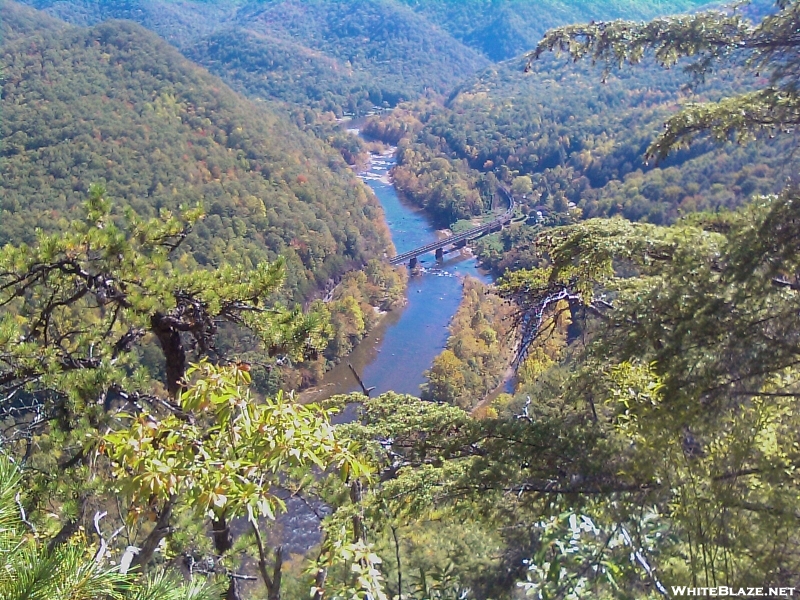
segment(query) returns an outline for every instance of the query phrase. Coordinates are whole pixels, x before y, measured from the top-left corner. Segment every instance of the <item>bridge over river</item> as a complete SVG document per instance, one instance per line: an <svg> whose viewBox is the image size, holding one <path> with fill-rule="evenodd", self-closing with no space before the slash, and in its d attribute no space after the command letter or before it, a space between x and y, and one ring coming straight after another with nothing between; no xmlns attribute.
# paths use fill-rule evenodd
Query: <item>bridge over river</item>
<svg viewBox="0 0 800 600"><path fill-rule="evenodd" d="M444 247L451 246L458 248L463 247L470 241L501 229L512 220L515 203L512 195L505 188L499 187L500 191L505 195L509 205L508 210L488 223L478 226L457 234L398 255L389 260L390 264L397 265L407 262L411 268L416 267L418 256L434 251L437 259L442 259L444 254Z"/></svg>

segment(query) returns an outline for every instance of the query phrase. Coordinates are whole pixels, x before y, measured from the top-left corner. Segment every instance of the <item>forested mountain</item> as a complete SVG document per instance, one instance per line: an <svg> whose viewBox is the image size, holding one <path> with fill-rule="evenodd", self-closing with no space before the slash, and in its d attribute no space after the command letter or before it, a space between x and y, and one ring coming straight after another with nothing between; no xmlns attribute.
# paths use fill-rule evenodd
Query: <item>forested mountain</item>
<svg viewBox="0 0 800 600"><path fill-rule="evenodd" d="M0 0L2 83L0 145L0 597L68 600L522 600L636 600L688 595L788 597L800 573L800 187L796 180L800 115L800 0L757 0L750 7L634 22L593 22L550 30L532 54L488 65L530 43L531 31L558 21L691 8L692 2L664 4L418 0L107 1L29 0L52 15ZM482 258L503 275L493 285L448 279L457 269L429 269L415 283L463 284L463 302L450 324L450 339L425 374L424 399L390 392L370 398L378 381L360 381L363 392L305 405L290 392L315 379L404 298L405 271L379 258L389 245L382 209L321 136L358 144L334 116L413 98L367 121L366 133L399 144L394 186L447 224L497 207L501 184L516 196L513 223L478 243ZM417 305L409 332L423 340L440 339L420 318L447 294L440 291ZM369 339L363 346L402 374L406 359ZM382 154L366 178L382 179L390 164L385 146L370 141ZM312 541L292 556L283 534L294 529ZM241 90L279 103L248 100L186 55L209 66ZM301 306L333 278L340 284ZM375 183L390 213L391 190ZM401 218L391 224L401 234L413 221ZM88 26L63 25L53 15Z"/></svg>
<svg viewBox="0 0 800 600"><path fill-rule="evenodd" d="M446 95L454 86L492 61L507 59L529 49L549 27L592 18L605 19L623 16L646 18L662 13L688 11L704 3L697 0L678 0L669 3L617 2L541 2L533 0L469 0L464 2L404 0L268 0L223 0L219 2L148 0L124 0L106 3L99 0L24 0L34 6L71 23L87 25L111 18L133 20L152 30L237 89L251 95L340 113L365 111L372 106L412 99L429 92Z"/></svg>
<svg viewBox="0 0 800 600"><path fill-rule="evenodd" d="M6 44L18 38L37 34L54 33L66 27L64 22L56 18L52 18L41 12L17 3L10 2L2 5L3 12L0 21L0 42Z"/></svg>
<svg viewBox="0 0 800 600"><path fill-rule="evenodd" d="M235 16L236 28L219 32L210 38L203 39L186 51L192 59L225 76L248 93L298 103L307 103L324 110L364 111L373 105L392 104L419 96L427 90L442 94L488 62L475 51L464 46L408 9L388 1L353 0L349 2L330 0L310 3L294 0L265 4L254 3L239 10Z"/></svg>
<svg viewBox="0 0 800 600"><path fill-rule="evenodd" d="M526 210L565 214L571 203L581 209L584 217L620 214L632 220L666 223L685 213L737 206L754 194L778 191L792 173L796 160L788 150L790 141L782 138L770 143L744 143L719 146L702 142L660 161L645 159L646 148L667 116L683 103L717 98L765 80L750 75L745 79L735 67L720 73L712 80L688 90L691 79L679 69L664 71L646 65L605 75L590 66L552 59L536 63L525 73L525 61L517 59L494 66L455 91L443 109L419 113L426 125L402 146L395 181L411 198L437 212L444 221L465 218L490 206L492 181L502 181L514 187ZM377 121L367 129L380 137L384 127ZM397 119L413 120L410 114Z"/></svg>
<svg viewBox="0 0 800 600"><path fill-rule="evenodd" d="M25 0L24 3L71 24L88 27L109 19L122 19L134 21L155 32L161 37L176 45L180 45L213 31L229 17L231 7L236 2L190 1L173 2L164 0Z"/></svg>
<svg viewBox="0 0 800 600"><path fill-rule="evenodd" d="M648 19L660 14L673 14L687 12L709 3L705 0L678 0L651 2L643 2L636 0L621 0L610 2L599 0L465 0L456 2L449 0L399 0L444 29L468 46L477 50L494 61L509 59L535 46L545 31L555 26L592 20L629 19Z"/></svg>
<svg viewBox="0 0 800 600"><path fill-rule="evenodd" d="M206 66L236 88L255 96L305 105L336 112L365 110L375 104L392 103L422 95L427 89L443 95L463 78L488 64L487 59L401 4L391 0L314 1L288 0L277 2L184 2L177 4L160 0L128 0L121 2L29 0L31 4L69 22L80 24L95 23L111 18L135 20L180 48L193 60Z"/></svg>
<svg viewBox="0 0 800 600"><path fill-rule="evenodd" d="M47 30L47 36L27 35L3 44L2 153L0 157L3 184L0 190L0 243L34 242L36 226L52 232L70 218L92 182L105 182L120 211L128 205L144 216L185 205L203 204L208 214L186 242L187 257L200 265L219 265L233 258L250 266L283 253L290 263L288 287L300 299L350 266L363 264L370 257L380 255L389 244L379 220L380 209L337 155L269 109L240 98L221 81L185 60L176 50L145 29L130 22L111 22L88 29ZM14 28L21 15L31 16L10 1L2 5L4 26Z"/></svg>

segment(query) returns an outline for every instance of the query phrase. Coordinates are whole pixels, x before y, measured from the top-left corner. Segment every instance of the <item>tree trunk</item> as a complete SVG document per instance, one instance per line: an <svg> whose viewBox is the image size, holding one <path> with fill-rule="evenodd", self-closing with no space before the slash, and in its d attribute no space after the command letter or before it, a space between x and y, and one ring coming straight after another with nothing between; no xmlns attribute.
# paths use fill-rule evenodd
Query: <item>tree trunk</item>
<svg viewBox="0 0 800 600"><path fill-rule="evenodd" d="M222 557L233 548L233 539L231 535L229 526L225 515L224 514L217 519L212 519L212 535L216 554L220 557ZM229 585L225 596L225 600L242 600L238 588L237 580L233 576L229 576Z"/></svg>
<svg viewBox="0 0 800 600"><path fill-rule="evenodd" d="M171 531L169 523L174 505L175 498L171 497L165 504L159 515L155 525L153 529L145 540L139 552L134 558L131 565L132 568L141 567L143 571L152 558L155 551L160 543Z"/></svg>
<svg viewBox="0 0 800 600"><path fill-rule="evenodd" d="M282 547L280 546L275 549L275 562L273 570L272 585L268 590L268 600L281 600L281 583L282 573L281 573L283 557L282 556Z"/></svg>
<svg viewBox="0 0 800 600"><path fill-rule="evenodd" d="M268 592L267 600L281 600L282 556L282 546L277 547L275 551L275 562L271 578L267 567L267 556L265 547L257 522L251 519L250 524L255 537L259 556L258 561L258 568Z"/></svg>
<svg viewBox="0 0 800 600"><path fill-rule="evenodd" d="M397 567L397 578L398 592L397 596L402 599L402 575L401 554L400 545L397 533L397 528L392 524L391 529L395 546L395 552Z"/></svg>
<svg viewBox="0 0 800 600"><path fill-rule="evenodd" d="M225 600L242 600L238 589L237 580L233 577L229 577L229 586L225 596Z"/></svg>
<svg viewBox="0 0 800 600"><path fill-rule="evenodd" d="M355 512L352 519L354 542L366 542L366 532L364 528L362 515L360 511ZM360 480L355 480L351 483L350 490L350 498L354 505L358 506L361 502L362 498L362 486Z"/></svg>
<svg viewBox="0 0 800 600"><path fill-rule="evenodd" d="M212 534L216 553L221 557L225 555L233 546L233 541L225 515L223 515L218 519L212 520Z"/></svg>
<svg viewBox="0 0 800 600"><path fill-rule="evenodd" d="M74 534L78 532L85 511L87 500L86 495L80 495L78 502L78 513L76 517L68 520L57 533L49 542L47 546L47 550L48 554L52 553L54 550L69 540Z"/></svg>
<svg viewBox="0 0 800 600"><path fill-rule="evenodd" d="M151 329L159 341L165 358L166 384L171 397L176 398L181 390L187 364L186 359L186 354L181 337L180 331L171 323L169 317L157 311L151 318Z"/></svg>
<svg viewBox="0 0 800 600"><path fill-rule="evenodd" d="M315 579L315 586L316 590L312 600L324 600L324 587L327 576L327 568L320 568L317 572Z"/></svg>

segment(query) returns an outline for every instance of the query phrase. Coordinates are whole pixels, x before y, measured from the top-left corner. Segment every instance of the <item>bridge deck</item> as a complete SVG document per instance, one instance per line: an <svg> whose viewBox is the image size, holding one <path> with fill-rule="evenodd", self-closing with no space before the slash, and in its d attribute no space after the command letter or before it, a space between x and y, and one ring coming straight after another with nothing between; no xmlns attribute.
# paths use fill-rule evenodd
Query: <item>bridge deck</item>
<svg viewBox="0 0 800 600"><path fill-rule="evenodd" d="M468 230L444 239L433 242L415 249L393 257L389 261L391 265L398 265L404 263L423 254L434 251L449 245L456 244L474 239L483 235L494 229L501 227L507 224L513 218L514 201L511 195L507 190L500 188L509 201L509 209L499 217L489 223L472 228Z"/></svg>

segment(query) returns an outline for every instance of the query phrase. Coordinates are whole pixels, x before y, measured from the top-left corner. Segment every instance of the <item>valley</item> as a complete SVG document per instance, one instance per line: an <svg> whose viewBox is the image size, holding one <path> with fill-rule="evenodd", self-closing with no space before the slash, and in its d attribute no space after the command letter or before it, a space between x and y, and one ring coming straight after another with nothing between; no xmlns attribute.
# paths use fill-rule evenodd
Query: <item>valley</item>
<svg viewBox="0 0 800 600"><path fill-rule="evenodd" d="M304 394L304 398L315 401L334 395L355 392L361 390L347 364L353 365L367 386L376 387L372 394L380 394L388 391L416 395L420 394L420 387L425 381L423 374L431 365L435 356L444 348L448 335L447 328L460 303L464 277L473 277L486 282L488 277L478 269L474 258L465 258L456 253L440 264L429 254L421 261L419 274L409 278L404 305L388 313L378 327L360 343L348 357L323 377L320 392ZM397 195L386 176L394 164L394 148L373 159L369 170L362 176L381 202L394 247L398 253L415 248L437 238L437 231L424 213L402 201Z"/></svg>
<svg viewBox="0 0 800 600"><path fill-rule="evenodd" d="M692 0L649 3L621 0L0 0L0 600L498 600L650 599L761 588L779 596L800 578L798 398L800 394L800 200L796 128L800 120L800 0L754 0L729 6Z"/></svg>

